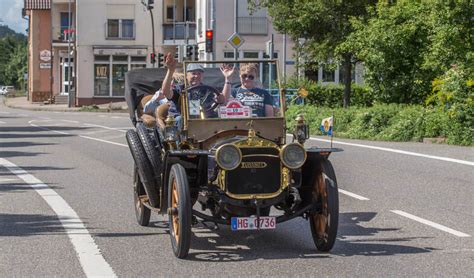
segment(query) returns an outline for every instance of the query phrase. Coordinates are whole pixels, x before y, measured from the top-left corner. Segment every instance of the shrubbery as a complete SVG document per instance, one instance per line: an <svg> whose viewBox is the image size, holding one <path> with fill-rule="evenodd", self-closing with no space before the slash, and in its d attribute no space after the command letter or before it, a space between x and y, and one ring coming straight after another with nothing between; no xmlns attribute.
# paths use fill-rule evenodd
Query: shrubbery
<svg viewBox="0 0 474 278"><path fill-rule="evenodd" d="M290 88L303 88L308 91L308 95L304 103L320 106L331 107L343 107L344 86L336 84L323 85L314 81L308 80L303 80L297 81L291 80L286 86ZM369 91L368 87L355 84L352 84L351 89L351 106L372 106L374 102L373 95Z"/></svg>
<svg viewBox="0 0 474 278"><path fill-rule="evenodd" d="M372 107L360 108L352 107L348 109L318 107L311 105L300 106L296 105L290 106L287 112L287 125L291 129L297 114L304 113L307 120L310 125L310 131L312 135L321 135L319 128L322 119L330 116L334 113L335 122L334 127L335 136L356 139L363 139L397 141L420 141L424 138L441 137L446 138L447 142L451 144L466 145L474 145L474 140L472 132L472 126L467 126L457 120L452 118L446 113L442 107L424 107L420 105L409 105L391 104L389 105L375 105Z"/></svg>

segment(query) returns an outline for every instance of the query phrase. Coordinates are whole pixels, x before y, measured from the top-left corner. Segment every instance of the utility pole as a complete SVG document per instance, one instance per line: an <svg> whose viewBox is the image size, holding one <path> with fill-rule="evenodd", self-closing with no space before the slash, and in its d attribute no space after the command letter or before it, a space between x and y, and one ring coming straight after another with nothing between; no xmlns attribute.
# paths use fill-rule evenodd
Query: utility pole
<svg viewBox="0 0 474 278"><path fill-rule="evenodd" d="M154 7L154 0L142 0L141 2L144 7L149 11L151 19L152 35L152 48L151 59L152 67L154 68L156 64L155 42L154 20L152 10Z"/></svg>
<svg viewBox="0 0 474 278"><path fill-rule="evenodd" d="M237 33L238 15L238 0L234 0L234 34ZM237 60L238 58L237 56L238 52L237 48L234 48L234 60Z"/></svg>
<svg viewBox="0 0 474 278"><path fill-rule="evenodd" d="M67 35L68 43L68 53L67 58L68 56L67 71L67 77L68 83L67 81L68 95L68 107L72 107L73 105L73 96L71 92L71 52L71 23L72 19L71 12L71 0L69 0L68 3L68 31Z"/></svg>
<svg viewBox="0 0 474 278"><path fill-rule="evenodd" d="M210 26L213 31L213 34L216 34L216 19L215 21L216 13L215 0L211 0L211 19ZM212 61L216 60L215 59L214 51L210 53L210 60ZM214 39L213 42L213 50L215 50L216 49L215 45L216 43Z"/></svg>

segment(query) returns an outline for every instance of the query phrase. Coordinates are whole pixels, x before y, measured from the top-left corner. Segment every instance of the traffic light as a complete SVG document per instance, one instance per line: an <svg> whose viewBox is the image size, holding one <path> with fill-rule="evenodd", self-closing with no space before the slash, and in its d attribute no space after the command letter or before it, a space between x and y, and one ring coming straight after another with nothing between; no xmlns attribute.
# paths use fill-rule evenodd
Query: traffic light
<svg viewBox="0 0 474 278"><path fill-rule="evenodd" d="M185 55L187 58L192 60L193 55L194 51L194 45L187 45L186 48L186 55Z"/></svg>
<svg viewBox="0 0 474 278"><path fill-rule="evenodd" d="M205 51L208 53L212 53L213 51L213 30L209 29L210 30L206 30L205 46Z"/></svg>
<svg viewBox="0 0 474 278"><path fill-rule="evenodd" d="M164 65L164 54L162 53L158 53L158 68L162 68Z"/></svg>
<svg viewBox="0 0 474 278"><path fill-rule="evenodd" d="M153 66L156 62L156 57L155 53L150 53L150 62Z"/></svg>

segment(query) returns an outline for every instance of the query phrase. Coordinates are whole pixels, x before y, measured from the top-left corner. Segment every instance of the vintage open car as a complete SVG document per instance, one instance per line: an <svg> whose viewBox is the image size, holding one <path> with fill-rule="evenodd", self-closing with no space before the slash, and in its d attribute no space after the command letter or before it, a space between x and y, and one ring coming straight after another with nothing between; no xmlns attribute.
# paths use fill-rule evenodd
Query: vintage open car
<svg viewBox="0 0 474 278"><path fill-rule="evenodd" d="M150 116L142 113L144 100L160 88L165 73L165 69L143 69L129 72L126 77L126 96L129 106L131 119L136 128L128 131L126 136L135 165L133 187L136 217L139 225L148 226L151 211L168 215L172 249L178 258L185 258L190 250L192 226L200 222L228 225L234 231L272 229L277 228L279 223L298 217L308 220L314 242L319 251L329 251L334 245L337 233L339 208L337 183L334 170L328 158L331 153L340 149L328 148L304 147L305 140L309 138L309 129L301 114L293 121L294 130L286 130L285 111L288 98L278 79L278 63L274 60L244 61L257 64L259 69L255 81L256 86L267 91L271 96L274 115L270 117L257 117L251 108L237 99L226 99L226 104L219 105L216 100L224 85L224 77L219 67L223 65L234 67L231 85L236 91L240 86L239 68L243 62L199 62L204 68L202 85L190 86L185 78L184 90L180 94L182 126L177 126L172 116L155 115L156 121L149 121ZM292 133L293 140L287 141L287 132Z"/></svg>

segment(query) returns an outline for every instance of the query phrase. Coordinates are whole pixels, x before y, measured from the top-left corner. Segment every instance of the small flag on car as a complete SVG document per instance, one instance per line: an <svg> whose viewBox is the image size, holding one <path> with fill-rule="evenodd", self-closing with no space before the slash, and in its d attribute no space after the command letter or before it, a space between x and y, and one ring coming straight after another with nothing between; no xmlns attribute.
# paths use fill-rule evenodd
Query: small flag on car
<svg viewBox="0 0 474 278"><path fill-rule="evenodd" d="M324 118L321 123L320 130L324 133L322 134L332 135L333 129L332 131L333 125L333 117L327 117L329 118Z"/></svg>

